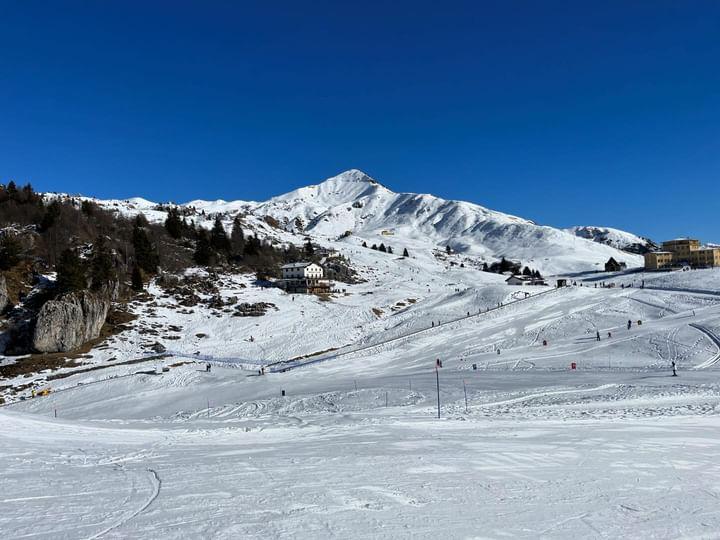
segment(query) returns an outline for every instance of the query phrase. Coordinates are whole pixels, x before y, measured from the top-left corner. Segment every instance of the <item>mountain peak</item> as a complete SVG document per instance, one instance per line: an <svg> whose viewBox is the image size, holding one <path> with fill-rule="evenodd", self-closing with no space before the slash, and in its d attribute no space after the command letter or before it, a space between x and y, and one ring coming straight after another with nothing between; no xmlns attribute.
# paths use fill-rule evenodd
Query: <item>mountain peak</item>
<svg viewBox="0 0 720 540"><path fill-rule="evenodd" d="M364 172L358 169L350 169L343 172L334 177L329 178L328 180L334 180L347 182L360 183L367 183L380 185L378 182Z"/></svg>

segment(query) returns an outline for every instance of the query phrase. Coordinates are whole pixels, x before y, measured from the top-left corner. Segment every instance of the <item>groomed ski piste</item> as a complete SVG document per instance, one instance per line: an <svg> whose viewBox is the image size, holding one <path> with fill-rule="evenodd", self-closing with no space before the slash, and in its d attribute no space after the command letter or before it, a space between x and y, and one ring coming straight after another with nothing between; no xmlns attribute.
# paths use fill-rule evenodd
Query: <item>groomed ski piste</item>
<svg viewBox="0 0 720 540"><path fill-rule="evenodd" d="M0 527L3 538L438 538L705 538L720 536L720 370L720 270L571 277L578 285L562 289L507 287L498 277L467 269L425 271L421 257L400 262L370 253L379 280L348 287L349 294L330 302L253 287L244 276L225 276L224 294L242 294L243 301L264 298L278 307L259 318L217 316L198 307L192 314L178 313L157 290L153 318L144 318L95 354L99 362L130 360L140 353L141 330L149 324L182 325L182 339L167 339L168 357L130 365L120 364L52 381L51 395L14 402L0 409L1 500ZM393 312L390 308L407 297L416 299ZM380 285L386 283L383 294L363 294ZM418 282L404 265L417 264ZM617 284L612 289L594 286L604 281ZM158 375L147 373L164 366L170 369ZM443 360L436 377L435 359ZM370 306L389 314L376 316ZM440 419L436 391L439 380Z"/></svg>

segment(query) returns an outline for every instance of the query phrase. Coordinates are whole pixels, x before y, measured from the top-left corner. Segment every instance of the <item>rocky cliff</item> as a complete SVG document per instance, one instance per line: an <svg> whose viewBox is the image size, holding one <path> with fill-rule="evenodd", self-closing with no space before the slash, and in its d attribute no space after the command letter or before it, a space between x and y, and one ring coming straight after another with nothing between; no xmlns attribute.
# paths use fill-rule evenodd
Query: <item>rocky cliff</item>
<svg viewBox="0 0 720 540"><path fill-rule="evenodd" d="M32 341L32 347L35 351L44 353L57 352L67 352L78 348L88 341L97 338L105 321L114 296L113 288L97 292L83 291L66 294L55 300L51 300L45 303L38 314Z"/></svg>
<svg viewBox="0 0 720 540"><path fill-rule="evenodd" d="M6 279L4 276L0 275L0 313L2 313L8 305L9 301L7 286Z"/></svg>

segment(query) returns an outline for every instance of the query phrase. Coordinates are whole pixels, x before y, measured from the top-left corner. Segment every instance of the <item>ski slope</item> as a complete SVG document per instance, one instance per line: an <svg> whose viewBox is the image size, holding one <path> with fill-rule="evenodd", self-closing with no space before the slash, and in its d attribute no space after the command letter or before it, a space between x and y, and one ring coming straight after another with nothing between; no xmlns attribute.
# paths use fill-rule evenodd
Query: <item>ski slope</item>
<svg viewBox="0 0 720 540"><path fill-rule="evenodd" d="M248 320L197 307L192 314L177 313L158 291L151 317L143 319L113 350L93 351L108 367L52 381L53 393L0 407L0 454L3 458L0 528L6 538L436 538L440 532L450 538L634 538L717 537L720 533L719 495L720 407L720 295L712 293L720 274L709 271L656 275L668 288L596 288L593 280L560 290L540 288L528 299L523 290L488 280L479 285L473 269L452 267L435 273L433 283L414 283L395 259L377 259L375 271L392 283L380 304L373 280L349 287L350 294L325 303L310 297L282 298L277 291L240 287L243 276L221 276L228 293L260 298L272 294L279 310ZM164 340L173 356L131 365L116 364L101 355L125 359L140 351L133 342L149 323L183 325L182 338ZM261 376L252 362L268 363L314 352L322 352ZM208 331L201 348L213 371L192 360L196 330ZM412 293L418 300L392 312L395 301ZM418 271L436 263L417 255ZM160 375L146 373L162 365L170 369ZM369 307L380 306L388 312L376 317ZM680 377L671 377L670 362L677 364ZM444 361L436 380L435 358ZM242 341L251 330L257 341ZM438 380L441 418L437 418Z"/></svg>

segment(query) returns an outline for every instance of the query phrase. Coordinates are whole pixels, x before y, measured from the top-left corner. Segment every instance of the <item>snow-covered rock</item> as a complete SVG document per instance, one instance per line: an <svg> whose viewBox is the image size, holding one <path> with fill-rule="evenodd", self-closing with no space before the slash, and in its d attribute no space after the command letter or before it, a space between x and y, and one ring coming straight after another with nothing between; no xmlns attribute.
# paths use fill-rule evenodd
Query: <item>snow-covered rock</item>
<svg viewBox="0 0 720 540"><path fill-rule="evenodd" d="M621 230L608 227L586 226L578 226L567 229L567 231L579 237L610 246L630 253L641 254L654 250L658 247L652 240Z"/></svg>

